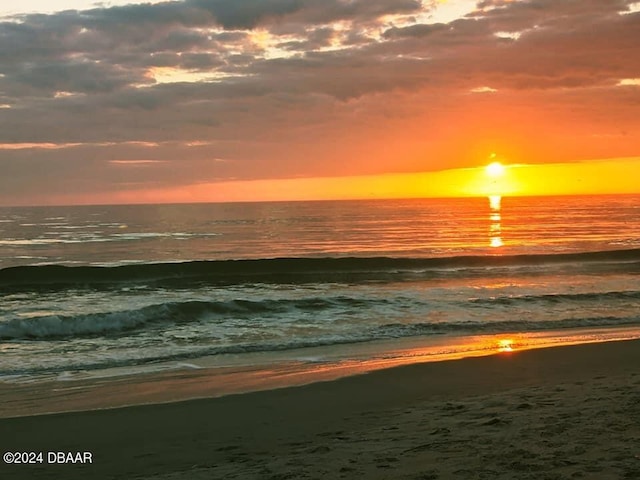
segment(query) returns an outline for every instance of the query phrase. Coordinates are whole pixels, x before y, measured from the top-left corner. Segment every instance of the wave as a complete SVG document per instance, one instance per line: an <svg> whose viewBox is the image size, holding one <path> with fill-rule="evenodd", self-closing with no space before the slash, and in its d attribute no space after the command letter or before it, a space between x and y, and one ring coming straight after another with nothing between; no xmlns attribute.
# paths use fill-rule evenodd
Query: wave
<svg viewBox="0 0 640 480"><path fill-rule="evenodd" d="M640 317L627 317L605 316L607 317L570 318L541 322L521 320L480 323L468 323L464 322L437 324L424 323L412 324L393 323L354 332L344 332L340 334L324 335L313 338L295 338L284 341L267 341L256 343L243 343L227 345L196 347L187 351L178 352L168 349L164 352L140 350L139 355L124 358L112 357L99 359L95 358L78 358L79 364L74 364L73 369L92 370L112 367L141 365L169 361L176 361L217 355L288 351L306 348L363 343L383 339L454 334L452 335L514 334L548 330L559 331L580 328L619 327L640 325ZM48 364L1 369L0 375L39 374L70 370L70 365L66 364L60 365Z"/></svg>
<svg viewBox="0 0 640 480"><path fill-rule="evenodd" d="M0 246L25 246L44 245L67 244L99 243L155 239L162 238L171 238L177 240L186 240L190 238L196 238L218 236L221 234L213 233L197 233L175 232L170 233L154 232L144 232L140 233L117 233L104 236L94 233L62 234L58 237L54 238L12 239L0 239ZM42 225L48 225L55 229L62 230L75 230L92 227L90 226L69 226L65 224L58 224L51 223ZM38 224L21 224L21 226L38 226Z"/></svg>
<svg viewBox="0 0 640 480"><path fill-rule="evenodd" d="M155 304L136 309L74 315L44 315L32 317L16 317L0 322L0 341L34 341L97 337L114 337L166 331L176 325L204 322L217 324L222 331L229 327L228 322L241 319L266 329L267 321L274 319L274 328L278 328L305 315L314 315L317 322L322 322L321 318L331 318L346 311L366 311L373 308L376 318L398 308L403 310L417 308L413 312L413 318L430 318L430 302L409 297L380 298L352 297L342 295L330 297L310 297L294 299L231 300L227 301L189 301ZM389 323L383 325L366 327L366 323L355 330L345 330L338 334L348 336L341 341L368 341L381 338L465 332L473 333L513 331L526 331L580 327L623 325L638 323L640 318L634 315L616 316L604 315L584 318L569 318L553 320L518 319L508 320L437 321ZM640 291L615 291L597 293L502 297L461 301L460 306L481 304L492 308L495 304L511 306L519 302L596 302L605 304L610 300L637 300L640 296Z"/></svg>
<svg viewBox="0 0 640 480"><path fill-rule="evenodd" d="M25 318L13 318L0 323L0 340L46 340L75 337L112 336L126 334L132 331L150 327L157 328L168 325L200 321L205 318L209 321L231 317L237 318L264 315L303 312L313 312L330 308L358 308L366 305L391 303L384 299L361 299L342 296L328 298L276 299L255 301L247 300L234 300L222 302L194 301L165 303L147 306L139 309L79 315L75 316L49 315Z"/></svg>
<svg viewBox="0 0 640 480"><path fill-rule="evenodd" d="M64 288L70 286L93 286L143 282L207 282L227 284L254 282L275 282L298 283L325 281L359 281L365 279L383 279L421 276L486 275L499 268L528 268L540 273L554 265L570 264L576 267L596 269L607 268L624 269L635 272L640 271L640 249L628 249L592 252L528 255L431 257L426 258L378 257L336 257L252 259L197 261L174 263L149 263L112 266L74 266L54 265L20 266L0 269L0 289L47 288Z"/></svg>
<svg viewBox="0 0 640 480"><path fill-rule="evenodd" d="M578 302L602 302L614 300L636 300L640 299L640 291L613 291L601 292L579 293L560 293L536 295L524 295L502 296L487 298L470 299L469 302L474 305L484 305L489 306L502 305L507 306L516 305L522 303L548 303L555 304L569 301Z"/></svg>
<svg viewBox="0 0 640 480"><path fill-rule="evenodd" d="M640 321L640 316L603 316L601 317L569 318L547 321L523 320L514 320L487 322L451 322L443 323L389 324L378 327L376 334L384 338L395 338L439 334L488 334L519 333L550 330L559 330L577 328L613 327L638 325Z"/></svg>

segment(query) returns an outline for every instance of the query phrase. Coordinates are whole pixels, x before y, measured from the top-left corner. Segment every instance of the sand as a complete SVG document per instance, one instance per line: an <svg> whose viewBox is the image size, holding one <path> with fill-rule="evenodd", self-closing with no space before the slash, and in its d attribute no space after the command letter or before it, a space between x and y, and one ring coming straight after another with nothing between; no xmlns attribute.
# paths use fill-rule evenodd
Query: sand
<svg viewBox="0 0 640 480"><path fill-rule="evenodd" d="M200 400L82 412L0 419L0 450L45 452L45 464L9 466L0 463L0 478L59 479L99 478L158 479L504 479L640 479L640 340L560 347L500 354L492 356L398 367L311 385ZM91 452L93 464L46 464L49 452Z"/></svg>

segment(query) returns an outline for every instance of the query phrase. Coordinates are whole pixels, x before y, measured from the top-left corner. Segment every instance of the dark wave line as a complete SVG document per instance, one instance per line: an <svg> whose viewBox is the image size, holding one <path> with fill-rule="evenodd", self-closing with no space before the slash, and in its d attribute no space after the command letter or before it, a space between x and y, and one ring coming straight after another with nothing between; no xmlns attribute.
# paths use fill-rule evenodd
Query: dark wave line
<svg viewBox="0 0 640 480"><path fill-rule="evenodd" d="M179 263L153 263L107 267L99 266L74 266L52 265L11 267L0 270L0 289L14 289L22 287L63 287L71 285L98 285L158 281L206 281L230 284L254 281L289 282L304 282L329 279L357 280L383 274L395 275L403 273L441 273L446 270L500 267L542 266L565 263L593 264L605 262L626 263L633 262L633 268L640 267L640 249L630 249L579 253L495 256L466 256L423 258L373 257L368 258L354 257L290 258L196 261Z"/></svg>
<svg viewBox="0 0 640 480"><path fill-rule="evenodd" d="M453 333L482 334L513 333L593 327L609 327L638 325L640 321L640 316L629 316L625 317L611 316L601 316L603 317L570 318L548 321L522 320L510 320L491 322L455 322L443 323L389 324L378 327L377 335L381 337L401 337Z"/></svg>
<svg viewBox="0 0 640 480"><path fill-rule="evenodd" d="M635 300L640 299L640 291L609 291L605 292L577 293L533 295L499 296L501 297L472 299L468 301L473 304L493 306L496 305L513 305L521 303L559 303L567 301L593 301L616 300Z"/></svg>

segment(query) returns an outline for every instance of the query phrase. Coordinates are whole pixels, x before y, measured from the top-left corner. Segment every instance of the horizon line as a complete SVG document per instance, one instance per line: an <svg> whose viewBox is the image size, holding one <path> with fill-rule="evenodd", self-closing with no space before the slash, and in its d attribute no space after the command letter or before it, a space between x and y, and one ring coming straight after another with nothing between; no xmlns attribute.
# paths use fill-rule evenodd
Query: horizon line
<svg viewBox="0 0 640 480"><path fill-rule="evenodd" d="M453 200L476 199L487 199L493 196L498 196L502 198L526 198L604 197L640 196L640 191L636 192L608 193L576 193L560 194L556 193L550 194L509 194L495 195L491 194L477 195L437 196L409 197L382 197L342 198L293 199L267 200L212 200L175 202L125 202L103 203L86 203L18 204L0 204L0 209L19 208L45 208L68 207L100 207L125 206L184 205L231 204L289 203L354 202L366 202L402 200L412 201L429 200Z"/></svg>

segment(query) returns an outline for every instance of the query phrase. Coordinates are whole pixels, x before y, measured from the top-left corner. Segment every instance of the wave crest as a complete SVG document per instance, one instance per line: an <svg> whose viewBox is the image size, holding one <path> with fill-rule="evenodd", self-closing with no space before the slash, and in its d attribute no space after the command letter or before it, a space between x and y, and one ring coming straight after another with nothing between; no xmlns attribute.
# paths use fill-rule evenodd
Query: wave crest
<svg viewBox="0 0 640 480"><path fill-rule="evenodd" d="M635 271L640 270L640 249L631 249L578 253L527 255L434 257L430 258L354 257L290 258L198 261L178 263L157 263L135 264L108 267L94 266L73 266L51 265L10 267L0 270L0 289L8 290L50 288L66 288L70 286L91 286L146 282L207 282L225 284L256 282L275 282L298 283L343 280L350 281L372 279L399 279L404 275L437 276L466 275L477 274L478 268L487 273L496 268L521 268L545 269L552 265L569 264L583 268L602 268L603 264L617 268Z"/></svg>
<svg viewBox="0 0 640 480"><path fill-rule="evenodd" d="M13 318L0 324L0 340L43 340L68 337L81 337L123 334L134 330L164 326L171 324L194 322L204 319L210 321L231 317L250 317L258 314L269 315L281 313L304 312L312 312L329 308L360 307L366 304L387 304L388 300L380 299L371 300L341 296L330 298L275 299L254 301L241 299L222 302L194 301L165 303L147 306L139 309L79 315L75 316L50 315L26 318Z"/></svg>

